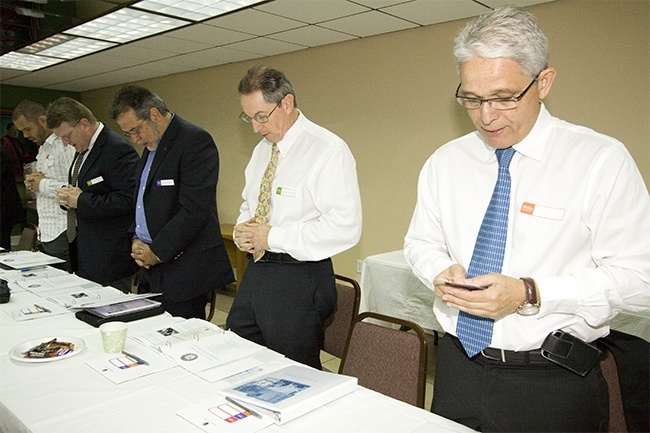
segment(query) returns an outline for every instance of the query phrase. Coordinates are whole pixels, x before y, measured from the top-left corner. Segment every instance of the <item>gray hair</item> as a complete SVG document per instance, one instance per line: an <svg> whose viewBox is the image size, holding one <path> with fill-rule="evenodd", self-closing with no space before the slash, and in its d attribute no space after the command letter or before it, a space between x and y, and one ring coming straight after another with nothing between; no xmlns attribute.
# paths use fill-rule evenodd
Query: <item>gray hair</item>
<svg viewBox="0 0 650 433"><path fill-rule="evenodd" d="M247 95L260 90L262 93L265 101L277 104L281 102L286 95L291 94L294 98L294 107L297 107L297 103L295 93L292 85L283 72L273 68L257 65L250 68L240 82L238 88L239 95Z"/></svg>
<svg viewBox="0 0 650 433"><path fill-rule="evenodd" d="M128 85L121 88L115 96L108 108L108 114L114 121L121 114L131 108L138 119L149 119L151 108L156 108L162 115L166 115L169 111L165 103L158 95L143 87L134 85Z"/></svg>
<svg viewBox="0 0 650 433"><path fill-rule="evenodd" d="M516 6L504 6L485 13L467 24L454 41L454 53L457 69L464 63L478 57L489 59L500 58L506 58L514 61L520 65L524 74L534 77L549 66L549 59L548 40L540 28L534 15Z"/></svg>

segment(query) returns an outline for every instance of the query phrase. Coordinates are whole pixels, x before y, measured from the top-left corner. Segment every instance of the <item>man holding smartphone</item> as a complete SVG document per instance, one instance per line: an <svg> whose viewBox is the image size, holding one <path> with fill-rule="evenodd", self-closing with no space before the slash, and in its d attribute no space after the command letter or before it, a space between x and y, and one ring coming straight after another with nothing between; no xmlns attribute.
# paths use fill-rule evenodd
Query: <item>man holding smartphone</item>
<svg viewBox="0 0 650 433"><path fill-rule="evenodd" d="M548 60L548 42L533 15L511 5L493 10L468 23L455 40L454 53L460 78L456 96L478 130L443 145L429 158L420 174L417 205L405 241L405 258L421 281L435 292L434 314L446 333L439 346L432 411L480 431L608 431L608 390L599 366L599 345L609 333L609 321L621 310L640 311L650 304L650 197L631 155L620 141L552 117L541 101L549 94L556 74ZM646 371L637 378L647 383L647 350L635 351L641 359L630 366ZM478 286L483 290L469 290L456 283ZM620 358L632 362L630 355Z"/></svg>

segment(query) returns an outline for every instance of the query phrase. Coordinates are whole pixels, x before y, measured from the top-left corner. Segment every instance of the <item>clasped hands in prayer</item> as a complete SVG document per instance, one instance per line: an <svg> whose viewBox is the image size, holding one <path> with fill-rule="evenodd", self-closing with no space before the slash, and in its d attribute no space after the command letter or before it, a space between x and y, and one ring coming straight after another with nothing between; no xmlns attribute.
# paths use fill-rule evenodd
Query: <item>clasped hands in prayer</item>
<svg viewBox="0 0 650 433"><path fill-rule="evenodd" d="M39 187L40 181L46 177L42 172L34 172L26 175L25 176L24 182L27 189L33 192L39 192Z"/></svg>
<svg viewBox="0 0 650 433"><path fill-rule="evenodd" d="M448 307L457 309L477 316L495 319L514 313L525 300L525 288L522 280L496 273L479 276L466 280L466 271L460 264L454 264L436 276L433 281L436 296L442 300ZM444 281L451 281L488 287L483 290L471 290L449 286Z"/></svg>
<svg viewBox="0 0 650 433"><path fill-rule="evenodd" d="M83 191L79 188L68 185L63 187L56 190L56 198L59 204L64 207L70 209L76 209L77 207L78 198Z"/></svg>
<svg viewBox="0 0 650 433"><path fill-rule="evenodd" d="M137 265L146 269L150 269L149 268L162 262L160 260L156 255L150 248L150 246L141 240L136 237L132 242L132 248L131 257L135 260Z"/></svg>
<svg viewBox="0 0 650 433"><path fill-rule="evenodd" d="M255 217L251 219L239 224L234 227L234 241L240 250L248 253L253 254L259 251L265 251L269 249L268 240L269 231L271 227L267 224L260 224L255 221Z"/></svg>

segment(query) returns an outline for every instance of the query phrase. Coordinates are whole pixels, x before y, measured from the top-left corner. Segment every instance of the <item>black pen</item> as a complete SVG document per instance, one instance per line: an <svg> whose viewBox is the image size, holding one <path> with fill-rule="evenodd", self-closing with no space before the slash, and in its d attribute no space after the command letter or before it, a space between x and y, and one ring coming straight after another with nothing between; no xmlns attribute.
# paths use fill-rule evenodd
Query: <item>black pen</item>
<svg viewBox="0 0 650 433"><path fill-rule="evenodd" d="M36 304L34 304L34 306L39 312L50 313L52 311L44 307L40 306Z"/></svg>
<svg viewBox="0 0 650 433"><path fill-rule="evenodd" d="M239 409L245 411L249 413L257 418L261 419L262 415L258 413L247 407L241 403L235 400L230 397L227 396L225 397L226 401L227 401L235 406Z"/></svg>
<svg viewBox="0 0 650 433"><path fill-rule="evenodd" d="M140 365L149 365L149 363L145 360L137 356L132 354L125 351L122 351L122 355L123 354L128 358Z"/></svg>

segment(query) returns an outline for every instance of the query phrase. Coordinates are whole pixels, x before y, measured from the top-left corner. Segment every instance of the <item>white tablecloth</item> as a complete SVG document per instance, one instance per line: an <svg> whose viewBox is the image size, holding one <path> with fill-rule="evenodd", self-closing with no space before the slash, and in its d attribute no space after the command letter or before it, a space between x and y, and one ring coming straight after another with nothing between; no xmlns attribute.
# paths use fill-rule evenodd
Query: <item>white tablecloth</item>
<svg viewBox="0 0 650 433"><path fill-rule="evenodd" d="M372 311L412 321L426 329L442 331L433 312L433 303L435 295L414 275L404 258L402 249L390 252L367 257L364 261L360 284L362 292L361 296L360 311ZM643 338L650 342L650 310L639 312L621 312L611 322L611 328Z"/></svg>
<svg viewBox="0 0 650 433"><path fill-rule="evenodd" d="M87 360L103 352L99 330L76 319L72 313L18 323L4 311L0 311L0 432L13 433L116 433L186 433L203 431L175 414L180 410L215 396L219 388L217 383L210 383L178 367L116 385L85 364ZM263 432L328 433L339 431L344 432L386 433L463 432L472 431L454 422L359 386L357 391L282 426L270 425ZM11 348L20 343L52 335L82 338L86 344L85 350L70 358L48 363L25 363L12 360L8 355ZM174 319L166 314L130 323L130 332L156 329ZM36 302L39 298L28 292L13 293L10 303L0 305L0 310ZM136 342L127 340L127 349Z"/></svg>

